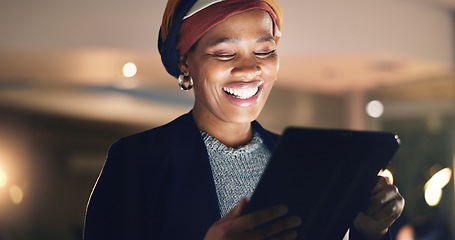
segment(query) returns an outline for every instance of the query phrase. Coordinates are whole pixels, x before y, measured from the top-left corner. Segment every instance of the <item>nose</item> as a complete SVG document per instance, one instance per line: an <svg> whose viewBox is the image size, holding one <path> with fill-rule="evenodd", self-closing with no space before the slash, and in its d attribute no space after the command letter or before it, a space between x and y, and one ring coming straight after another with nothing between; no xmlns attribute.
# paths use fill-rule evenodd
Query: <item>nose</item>
<svg viewBox="0 0 455 240"><path fill-rule="evenodd" d="M236 77L247 80L251 80L262 74L262 69L260 65L256 59L252 58L246 58L238 61L233 69L231 70L231 74Z"/></svg>

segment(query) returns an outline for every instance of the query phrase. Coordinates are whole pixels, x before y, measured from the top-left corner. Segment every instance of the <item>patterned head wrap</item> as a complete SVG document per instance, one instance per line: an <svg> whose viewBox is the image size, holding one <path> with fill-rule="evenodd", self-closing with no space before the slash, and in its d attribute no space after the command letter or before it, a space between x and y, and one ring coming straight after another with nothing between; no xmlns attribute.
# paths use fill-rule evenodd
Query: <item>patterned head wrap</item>
<svg viewBox="0 0 455 240"><path fill-rule="evenodd" d="M277 42L281 36L281 24L282 14L281 9L276 0L169 0L164 13L158 41L158 46L162 62L169 74L177 78L180 74L180 70L178 64L181 56L188 52L191 47L196 43L199 38L216 25L224 21L230 16L250 10L255 9L261 9L267 11L271 17L274 23L274 35Z"/></svg>

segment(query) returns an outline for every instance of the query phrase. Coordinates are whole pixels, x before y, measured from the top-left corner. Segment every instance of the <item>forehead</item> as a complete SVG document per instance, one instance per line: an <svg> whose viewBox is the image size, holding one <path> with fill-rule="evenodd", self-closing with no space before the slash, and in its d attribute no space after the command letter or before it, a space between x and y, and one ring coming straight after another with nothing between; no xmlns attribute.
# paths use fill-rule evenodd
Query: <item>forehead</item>
<svg viewBox="0 0 455 240"><path fill-rule="evenodd" d="M273 40L273 21L268 12L261 10L251 10L234 15L228 18L228 19L212 28L205 34L201 38L199 42L203 42L209 45L213 45L219 42L223 42L223 39L230 39L234 41L240 41L250 39Z"/></svg>

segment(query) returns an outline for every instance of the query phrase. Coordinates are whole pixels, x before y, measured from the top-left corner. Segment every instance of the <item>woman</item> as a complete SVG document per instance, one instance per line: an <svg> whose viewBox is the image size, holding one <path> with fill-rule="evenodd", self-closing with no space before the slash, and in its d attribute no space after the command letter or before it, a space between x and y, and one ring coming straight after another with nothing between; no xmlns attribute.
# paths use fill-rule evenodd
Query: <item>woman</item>
<svg viewBox="0 0 455 240"><path fill-rule="evenodd" d="M296 233L293 229L301 223L301 218L286 215L287 207L281 205L246 215L241 215L267 163L278 136L262 128L255 120L261 111L277 77L278 67L278 56L276 50L281 28L281 11L275 0L178 1L170 0L167 5L159 38L159 47L163 63L170 74L178 78L181 89L188 90L194 86L195 102L192 111L163 126L122 139L111 147L108 158L91 197L86 216L85 239L295 239ZM394 187L381 178L374 190L369 209L364 213L360 213L353 224L350 239L382 239L387 236L387 229L401 213L405 202Z"/></svg>

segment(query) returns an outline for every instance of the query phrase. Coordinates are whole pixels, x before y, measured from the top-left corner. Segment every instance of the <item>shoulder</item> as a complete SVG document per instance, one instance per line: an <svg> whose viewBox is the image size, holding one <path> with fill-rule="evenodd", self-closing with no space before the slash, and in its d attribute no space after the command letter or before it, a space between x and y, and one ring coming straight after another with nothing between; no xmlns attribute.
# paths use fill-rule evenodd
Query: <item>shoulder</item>
<svg viewBox="0 0 455 240"><path fill-rule="evenodd" d="M181 116L166 124L152 129L122 138L115 143L110 147L107 160L110 162L114 161L121 165L132 165L136 168L157 169L167 166L173 162L183 160L183 155L188 156L194 153L201 155L200 151L206 149L201 136L190 112Z"/></svg>
<svg viewBox="0 0 455 240"><path fill-rule="evenodd" d="M183 115L164 125L145 131L128 136L122 138L116 142L112 145L110 151L118 149L129 148L127 149L139 151L145 149L156 148L161 148L172 143L177 139L186 135L188 135L188 131L191 129L191 125L195 125L190 113L188 113Z"/></svg>

